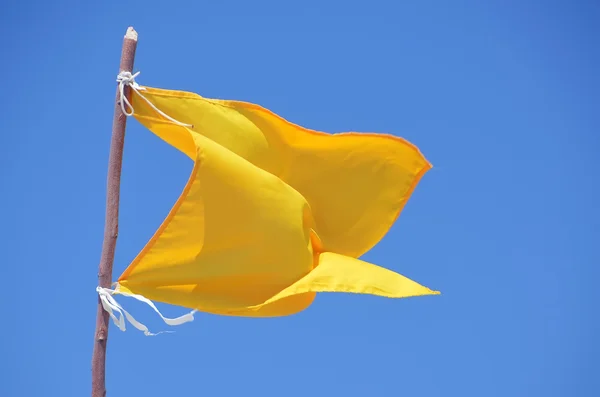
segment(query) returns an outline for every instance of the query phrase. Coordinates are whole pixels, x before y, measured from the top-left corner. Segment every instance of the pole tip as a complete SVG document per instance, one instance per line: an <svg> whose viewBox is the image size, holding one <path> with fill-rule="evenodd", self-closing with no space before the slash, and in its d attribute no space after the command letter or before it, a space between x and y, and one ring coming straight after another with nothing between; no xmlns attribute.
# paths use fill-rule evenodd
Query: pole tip
<svg viewBox="0 0 600 397"><path fill-rule="evenodd" d="M138 39L138 34L133 27L129 27L125 35L125 38L128 39L135 41L139 40Z"/></svg>

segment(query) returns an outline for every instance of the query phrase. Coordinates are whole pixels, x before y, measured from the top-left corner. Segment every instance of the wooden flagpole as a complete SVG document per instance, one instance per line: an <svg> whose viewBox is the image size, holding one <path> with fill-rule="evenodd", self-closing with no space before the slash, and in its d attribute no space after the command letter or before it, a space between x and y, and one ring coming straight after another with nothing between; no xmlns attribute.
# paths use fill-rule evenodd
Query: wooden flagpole
<svg viewBox="0 0 600 397"><path fill-rule="evenodd" d="M112 280L112 271L118 233L118 224L120 185L123 151L127 116L121 111L119 90L117 95L114 114L108 166L106 207L104 237L98 275L99 287L110 288ZM100 298L98 296L96 324L92 362L92 397L106 397L105 378L105 367L109 320L109 314L103 309ZM137 44L138 34L131 26L127 31L124 38L120 63L120 71L132 72ZM130 95L129 87L125 86L125 94Z"/></svg>

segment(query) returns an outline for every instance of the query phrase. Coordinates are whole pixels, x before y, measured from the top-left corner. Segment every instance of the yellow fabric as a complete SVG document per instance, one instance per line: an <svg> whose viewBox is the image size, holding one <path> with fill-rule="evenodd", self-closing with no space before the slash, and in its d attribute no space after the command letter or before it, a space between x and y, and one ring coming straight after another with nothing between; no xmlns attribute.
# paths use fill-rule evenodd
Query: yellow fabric
<svg viewBox="0 0 600 397"><path fill-rule="evenodd" d="M395 221L421 177L432 167L415 146L399 138L381 134L328 134L302 128L257 105L243 102L207 99L192 93L145 87L141 94L164 113L183 123L192 124L192 128L181 127L165 119L136 94L132 94L134 117L155 134L191 158L195 164L183 192L156 234L118 279L120 291L143 295L149 299L217 314L259 317L289 315L299 312L311 304L317 292L339 292L362 293L398 298L438 293L389 270L357 259L380 241Z"/></svg>

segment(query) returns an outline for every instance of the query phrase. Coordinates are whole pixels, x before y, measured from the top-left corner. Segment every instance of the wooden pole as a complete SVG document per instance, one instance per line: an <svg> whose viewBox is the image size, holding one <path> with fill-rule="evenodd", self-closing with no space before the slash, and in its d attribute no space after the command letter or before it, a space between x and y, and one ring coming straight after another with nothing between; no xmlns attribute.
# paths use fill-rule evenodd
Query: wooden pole
<svg viewBox="0 0 600 397"><path fill-rule="evenodd" d="M119 102L119 93L117 89L117 95L114 114L108 167L107 184L107 192L105 222L104 237L98 274L99 287L110 288L112 280L112 271L118 233L118 224L120 185L123 151L127 116L123 114ZM105 367L109 320L109 315L103 308L98 296L96 324L92 362L92 397L106 397L105 378ZM127 71L132 73L138 36L136 31L131 27L129 27L124 38L120 63L120 72ZM125 94L130 96L129 87L125 87Z"/></svg>

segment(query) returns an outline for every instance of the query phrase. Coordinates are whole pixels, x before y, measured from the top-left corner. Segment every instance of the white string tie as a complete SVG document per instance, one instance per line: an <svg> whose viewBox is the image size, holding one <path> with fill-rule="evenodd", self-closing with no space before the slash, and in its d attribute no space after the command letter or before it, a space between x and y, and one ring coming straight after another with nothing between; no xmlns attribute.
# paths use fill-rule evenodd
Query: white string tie
<svg viewBox="0 0 600 397"><path fill-rule="evenodd" d="M148 99L142 95L140 91L144 91L145 87L140 86L134 79L140 74L140 70L134 74L128 71L123 71L118 74L117 79L119 91L119 100L122 111L126 116L131 116L135 113L133 107L125 95L125 86L129 86L131 90L135 91L140 97L146 101L146 103L162 116L175 124L185 127L193 128L193 125L180 122L169 116L160 110L152 103Z"/></svg>
<svg viewBox="0 0 600 397"><path fill-rule="evenodd" d="M120 330L124 332L126 331L125 318L136 328L141 331L147 336L154 336L163 333L171 333L174 331L163 331L156 333L151 333L145 325L136 320L114 299L113 295L116 291L106 288L99 287L95 288L99 295L104 310L107 311L115 324ZM119 292L120 294L134 298L147 304L155 310L166 324L172 326L180 325L194 320L194 314L196 310L174 319L164 317L152 302L148 299L140 295ZM115 315L115 311L119 316Z"/></svg>

